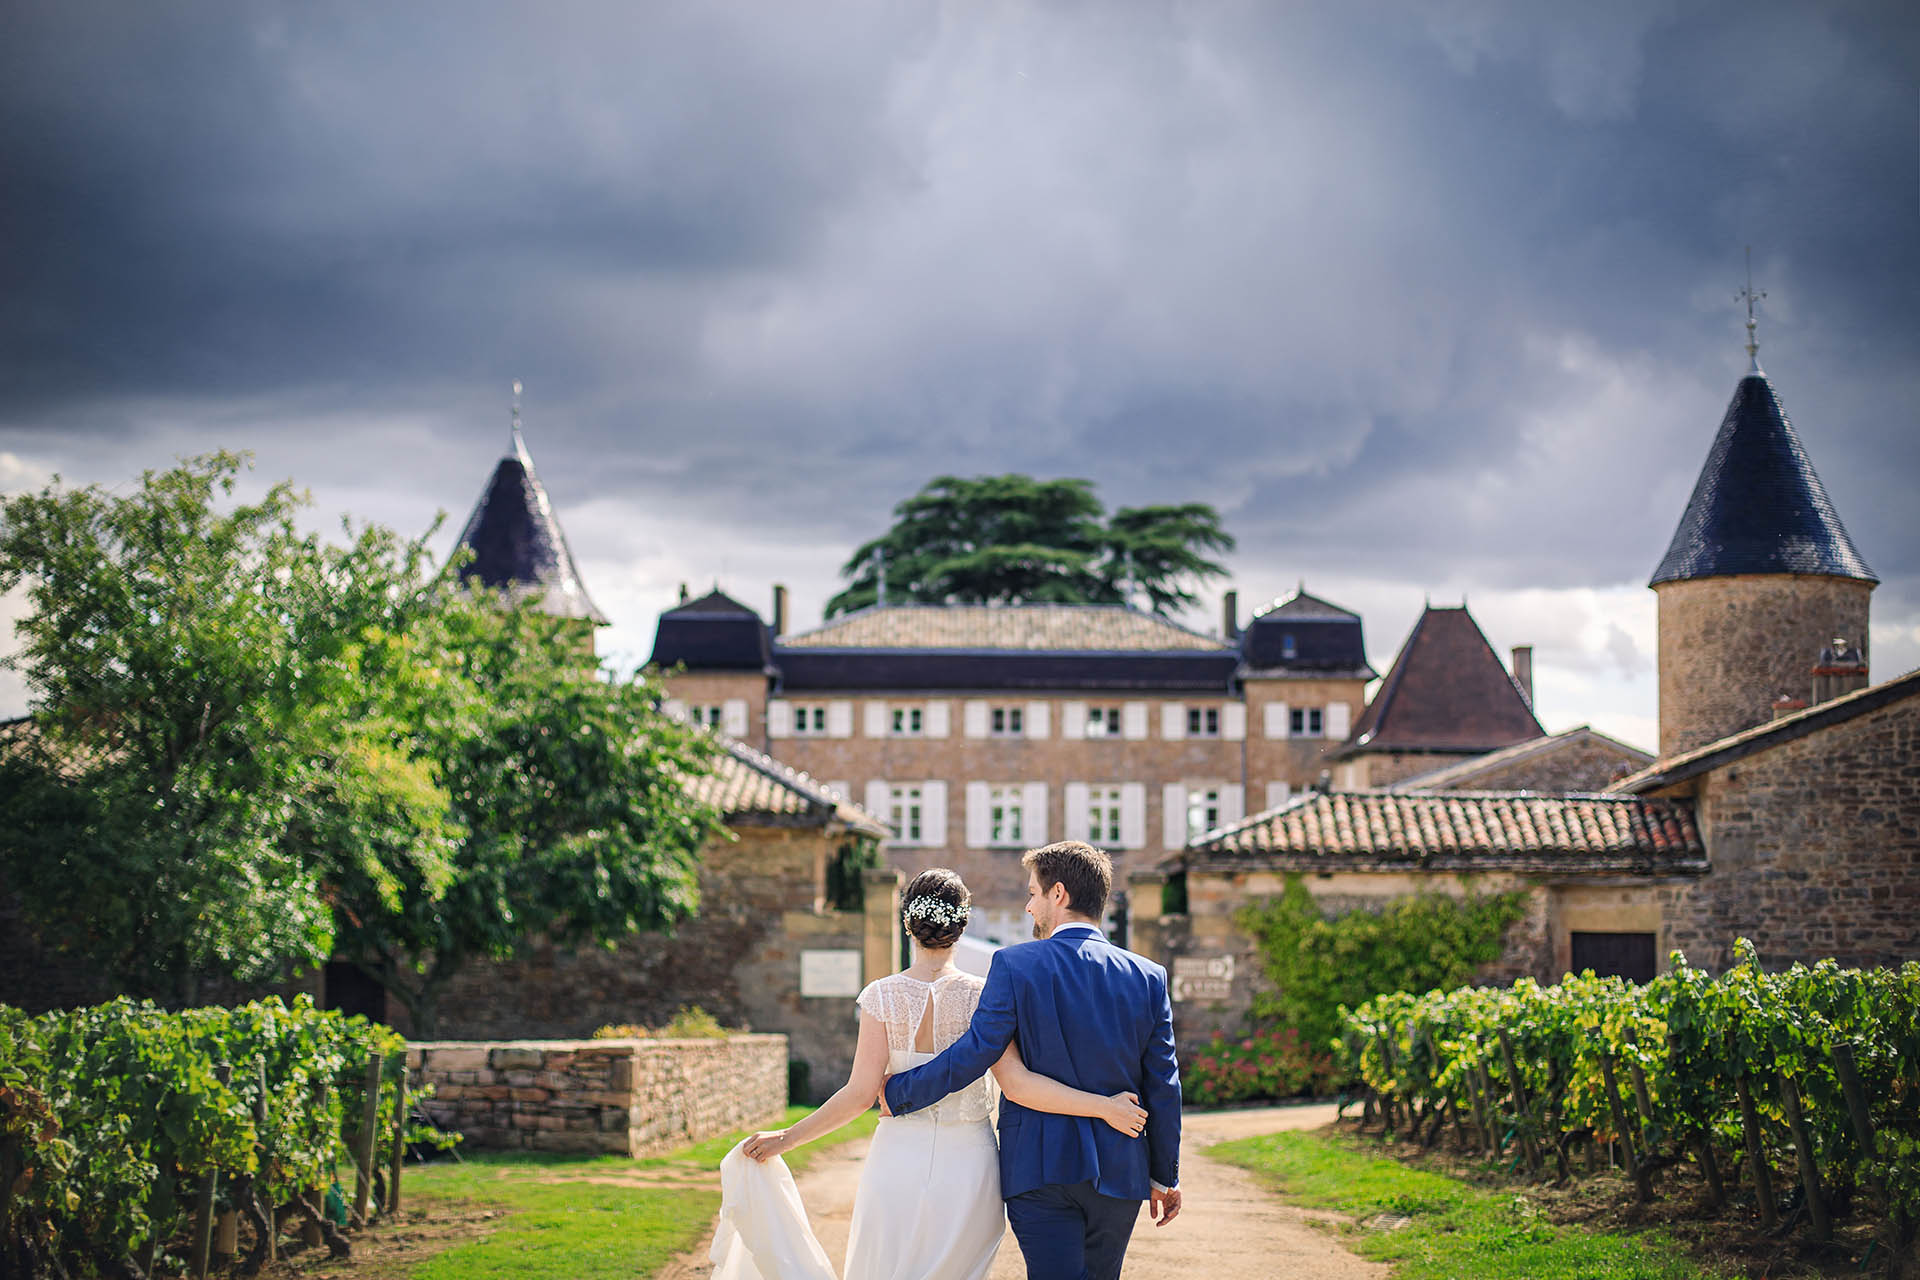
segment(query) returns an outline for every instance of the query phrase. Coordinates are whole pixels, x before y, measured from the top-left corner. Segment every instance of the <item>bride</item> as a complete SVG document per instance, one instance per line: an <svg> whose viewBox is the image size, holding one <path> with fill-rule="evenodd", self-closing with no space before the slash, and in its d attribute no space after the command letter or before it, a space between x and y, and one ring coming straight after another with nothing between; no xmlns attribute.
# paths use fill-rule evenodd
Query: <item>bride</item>
<svg viewBox="0 0 1920 1280"><path fill-rule="evenodd" d="M985 1077L921 1112L879 1120L855 1199L844 1280L984 1280L1005 1232L1005 1213L1000 1194L997 1146L992 1126L993 1086ZM716 1278L758 1274L727 1222L748 1196L738 1157L764 1162L845 1125L872 1105L886 1077L928 1061L965 1033L985 983L953 966L951 954L967 923L971 895L955 872L936 867L918 875L905 889L902 916L914 944L914 961L905 971L873 981L859 995L860 1029L849 1080L830 1100L788 1129L758 1132L736 1149L734 1177L726 1181L722 1235L715 1240ZM1029 1071L1011 1044L990 1074L1007 1097L1029 1109L1097 1118L1129 1136L1139 1134L1147 1116L1131 1091L1100 1097ZM780 1166L785 1192L758 1190L755 1208L771 1203L787 1241L776 1252L812 1258L806 1271L831 1273ZM722 1261L724 1239L733 1265Z"/></svg>

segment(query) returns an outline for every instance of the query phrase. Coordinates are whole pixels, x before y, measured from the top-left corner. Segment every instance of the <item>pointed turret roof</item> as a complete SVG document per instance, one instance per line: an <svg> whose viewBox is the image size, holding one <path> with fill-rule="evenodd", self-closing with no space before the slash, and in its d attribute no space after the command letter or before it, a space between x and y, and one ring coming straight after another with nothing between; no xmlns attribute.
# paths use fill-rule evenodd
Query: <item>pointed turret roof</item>
<svg viewBox="0 0 1920 1280"><path fill-rule="evenodd" d="M1778 399L1771 382L1756 364L1737 386L1689 502L1668 549L1649 585L1694 578L1749 574L1825 575L1879 582L1852 543Z"/></svg>
<svg viewBox="0 0 1920 1280"><path fill-rule="evenodd" d="M475 581L514 594L538 595L545 611L555 616L581 618L603 626L608 621L587 595L565 538L518 430L514 431L512 450L501 459L461 534L457 546L472 549L474 557L459 571L463 582Z"/></svg>
<svg viewBox="0 0 1920 1280"><path fill-rule="evenodd" d="M1412 751L1479 754L1545 735L1520 689L1464 606L1443 609L1428 605L1421 615L1342 753L1346 756L1379 751Z"/></svg>

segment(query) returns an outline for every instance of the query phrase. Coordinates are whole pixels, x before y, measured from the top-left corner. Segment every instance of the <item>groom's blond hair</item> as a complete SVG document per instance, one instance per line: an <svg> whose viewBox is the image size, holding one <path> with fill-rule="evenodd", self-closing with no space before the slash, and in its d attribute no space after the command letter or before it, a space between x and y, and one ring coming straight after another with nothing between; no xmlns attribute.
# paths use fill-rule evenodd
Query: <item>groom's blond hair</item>
<svg viewBox="0 0 1920 1280"><path fill-rule="evenodd" d="M1103 917L1112 884L1113 868L1109 855L1091 845L1077 841L1065 841L1029 850L1023 856L1023 865L1035 875L1043 893L1056 884L1064 885L1067 891L1069 909L1097 921Z"/></svg>

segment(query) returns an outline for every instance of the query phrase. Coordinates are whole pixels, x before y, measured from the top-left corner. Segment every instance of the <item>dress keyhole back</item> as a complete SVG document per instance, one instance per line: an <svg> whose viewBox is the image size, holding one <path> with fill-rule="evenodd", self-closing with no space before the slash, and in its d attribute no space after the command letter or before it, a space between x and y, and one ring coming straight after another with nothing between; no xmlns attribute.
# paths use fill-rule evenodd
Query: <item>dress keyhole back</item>
<svg viewBox="0 0 1920 1280"><path fill-rule="evenodd" d="M935 987L928 985L926 992L926 998L921 1016L914 1034L913 1047L916 1052L929 1053L934 1052L934 1006L936 995Z"/></svg>

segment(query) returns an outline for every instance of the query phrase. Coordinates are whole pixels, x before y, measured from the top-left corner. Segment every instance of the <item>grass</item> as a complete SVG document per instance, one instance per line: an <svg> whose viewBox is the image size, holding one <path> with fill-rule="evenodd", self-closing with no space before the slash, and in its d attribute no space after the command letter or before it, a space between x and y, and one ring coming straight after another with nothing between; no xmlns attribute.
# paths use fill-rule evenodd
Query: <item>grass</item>
<svg viewBox="0 0 1920 1280"><path fill-rule="evenodd" d="M1688 1280L1694 1276L1735 1274L1706 1270L1677 1242L1658 1229L1623 1236L1553 1225L1526 1195L1483 1190L1443 1175L1407 1167L1396 1161L1356 1150L1338 1138L1310 1132L1284 1132L1216 1145L1207 1154L1255 1172L1295 1204L1340 1211L1360 1223L1343 1240L1360 1256L1394 1264L1394 1280L1595 1280ZM1409 1219L1393 1230L1381 1215Z"/></svg>
<svg viewBox="0 0 1920 1280"><path fill-rule="evenodd" d="M742 1132L716 1138L666 1157L638 1160L615 1156L572 1156L527 1152L484 1152L408 1170L405 1191L409 1201L463 1202L496 1206L506 1213L501 1226L488 1237L457 1245L424 1261L409 1272L409 1280L616 1280L648 1276L696 1243L718 1211L720 1198L714 1173L725 1154L746 1134ZM873 1112L785 1157L790 1170L800 1173L824 1149L872 1133L879 1113ZM789 1126L812 1108L790 1107L781 1123ZM619 1179L654 1178L654 1183Z"/></svg>

